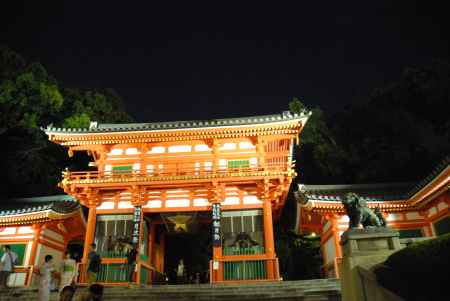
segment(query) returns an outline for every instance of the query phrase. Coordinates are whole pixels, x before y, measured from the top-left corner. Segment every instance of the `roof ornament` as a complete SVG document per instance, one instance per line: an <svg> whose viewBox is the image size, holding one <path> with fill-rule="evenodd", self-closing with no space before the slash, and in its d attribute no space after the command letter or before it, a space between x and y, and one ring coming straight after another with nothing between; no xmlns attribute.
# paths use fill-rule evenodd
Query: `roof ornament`
<svg viewBox="0 0 450 301"><path fill-rule="evenodd" d="M98 122L96 121L91 121L89 126L89 130L96 129L98 125Z"/></svg>
<svg viewBox="0 0 450 301"><path fill-rule="evenodd" d="M283 118L291 118L292 116L291 112L288 110L287 111L283 111L282 114Z"/></svg>

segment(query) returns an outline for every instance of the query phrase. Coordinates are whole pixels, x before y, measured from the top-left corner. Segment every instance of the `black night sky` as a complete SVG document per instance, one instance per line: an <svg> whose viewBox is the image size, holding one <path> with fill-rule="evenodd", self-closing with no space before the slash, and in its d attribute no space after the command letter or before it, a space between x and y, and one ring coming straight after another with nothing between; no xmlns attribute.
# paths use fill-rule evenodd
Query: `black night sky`
<svg viewBox="0 0 450 301"><path fill-rule="evenodd" d="M286 109L290 96L302 97L307 105L318 105L329 111L338 110L348 103L364 100L374 88L383 86L399 78L403 68L409 65L427 64L436 58L447 58L449 51L446 10L431 3L411 1L356 1L352 3L331 1L303 1L298 6L264 5L259 2L245 5L223 2L212 5L197 4L192 1L168 2L166 6L151 4L143 5L133 1L104 1L50 1L46 5L39 1L14 1L14 7L0 9L1 27L0 44L5 44L29 59L41 61L56 78L67 86L86 88L114 88L124 99L127 111L138 121L198 119L277 113Z"/></svg>

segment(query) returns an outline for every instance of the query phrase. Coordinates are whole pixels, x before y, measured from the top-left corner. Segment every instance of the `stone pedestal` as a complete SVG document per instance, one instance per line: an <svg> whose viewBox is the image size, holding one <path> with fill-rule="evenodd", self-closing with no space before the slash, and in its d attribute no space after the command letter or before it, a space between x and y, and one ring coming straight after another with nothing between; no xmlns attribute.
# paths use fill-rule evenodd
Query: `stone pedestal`
<svg viewBox="0 0 450 301"><path fill-rule="evenodd" d="M350 229L342 234L340 243L342 248L343 255L342 268L341 272L342 276L342 297L344 301L365 301L366 297L364 293L364 290L358 270L359 267L370 268L386 260L388 256L402 248L399 239L399 233L389 228L372 228L368 229Z"/></svg>

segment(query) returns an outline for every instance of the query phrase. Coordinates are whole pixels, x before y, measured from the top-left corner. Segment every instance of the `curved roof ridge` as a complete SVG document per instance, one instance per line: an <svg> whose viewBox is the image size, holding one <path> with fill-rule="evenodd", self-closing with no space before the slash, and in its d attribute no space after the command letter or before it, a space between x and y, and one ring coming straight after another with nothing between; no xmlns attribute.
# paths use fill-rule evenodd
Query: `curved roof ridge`
<svg viewBox="0 0 450 301"><path fill-rule="evenodd" d="M421 180L411 189L407 192L407 197L410 198L432 181L433 181L436 176L446 169L450 167L450 155L448 155L441 160L433 169L430 173Z"/></svg>
<svg viewBox="0 0 450 301"><path fill-rule="evenodd" d="M311 115L311 111L304 111L300 114L299 114L286 111L279 114L247 116L243 117L220 118L200 120L167 121L161 122L137 123L105 123L91 122L91 126L84 128L67 128L55 127L51 124L46 127L48 128L40 128L44 131L49 132L84 132L88 133L122 131L147 130L157 130L193 128L228 126L250 125L255 124L262 124L274 122L281 122L303 118L307 118Z"/></svg>
<svg viewBox="0 0 450 301"><path fill-rule="evenodd" d="M358 189L381 188L393 188L411 186L415 183L413 182L382 182L378 183L374 183L352 184L303 184L303 187L307 189L304 190L335 190Z"/></svg>

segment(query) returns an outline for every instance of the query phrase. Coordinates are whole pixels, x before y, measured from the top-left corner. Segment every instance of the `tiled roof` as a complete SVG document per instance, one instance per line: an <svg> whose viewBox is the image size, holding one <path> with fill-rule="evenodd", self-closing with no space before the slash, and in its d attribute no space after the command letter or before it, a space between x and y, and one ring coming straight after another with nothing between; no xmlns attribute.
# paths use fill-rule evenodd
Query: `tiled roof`
<svg viewBox="0 0 450 301"><path fill-rule="evenodd" d="M369 184L328 185L299 185L298 189L309 199L324 201L332 201L339 202L344 199L346 193L351 192L357 193L359 195L366 201L371 201L375 202L384 201L393 201L406 200L410 198L428 184L443 171L447 168L450 168L450 156L448 156L436 166L430 174L418 183L411 182L407 183L391 183Z"/></svg>
<svg viewBox="0 0 450 301"><path fill-rule="evenodd" d="M450 168L450 155L447 155L441 162L441 163L436 166L430 174L418 183L409 191L408 190L407 197L409 198L411 197L418 192L429 183L437 176L443 171L447 168Z"/></svg>
<svg viewBox="0 0 450 301"><path fill-rule="evenodd" d="M59 196L39 197L33 198L11 199L5 200L1 202L1 206L0 217L4 217L14 215L36 213L44 211L50 210L56 213L63 214L68 214L73 212L79 209L80 205L72 197L65 195L57 195Z"/></svg>
<svg viewBox="0 0 450 301"><path fill-rule="evenodd" d="M327 201L334 201L339 202L344 199L346 193L353 192L358 194L363 199L366 201L382 201L403 200L405 197L405 193L410 190L414 183L380 183L378 184L361 184L339 185L301 185L299 188L307 197L309 199Z"/></svg>
<svg viewBox="0 0 450 301"><path fill-rule="evenodd" d="M110 132L139 131L152 131L174 129L202 128L211 127L236 126L262 124L286 121L309 117L311 113L306 111L301 114L294 114L287 111L280 114L244 117L204 120L182 121L146 123L107 124L97 124L96 122L92 122L90 128L57 128L50 125L46 128L41 129L48 132L86 133Z"/></svg>

